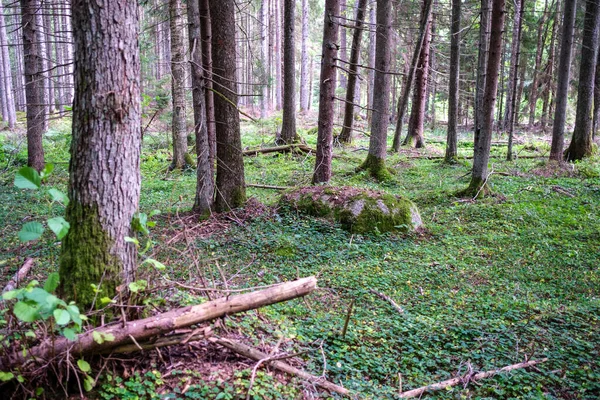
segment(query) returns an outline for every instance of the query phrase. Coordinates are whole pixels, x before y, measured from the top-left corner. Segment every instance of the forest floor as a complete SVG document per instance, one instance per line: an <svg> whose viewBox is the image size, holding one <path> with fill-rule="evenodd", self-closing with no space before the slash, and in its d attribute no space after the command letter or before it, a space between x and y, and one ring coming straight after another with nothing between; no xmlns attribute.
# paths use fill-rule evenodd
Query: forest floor
<svg viewBox="0 0 600 400"><path fill-rule="evenodd" d="M465 374L467 370L486 371L532 359L549 358L544 364L426 395L430 398L542 398L585 399L600 398L600 158L596 156L577 164L550 166L547 162L549 143L543 136L519 133L515 162L505 162L505 136L494 140L489 181L495 195L477 200L456 198L452 194L468 185L472 146L468 131L460 137L458 164L446 165L434 157L443 155L445 131L426 132L428 143L426 150L405 150L387 160L394 177L381 184L354 170L366 156L368 137L360 135L352 146L335 150L332 185L364 187L406 196L419 206L425 228L417 233L352 235L331 222L276 208L280 191L249 187L250 207L200 223L189 211L194 200L195 172L167 173L169 136L165 133L147 132L143 149L141 211L162 210L151 233L151 256L166 265L168 278L190 286L213 285L218 288L256 287L317 274L319 289L308 297L225 318L215 330L264 349L301 354L289 362L372 399L397 399L400 388L407 390ZM93 398L166 398L231 399L245 398L253 363L210 344L203 343L137 355L102 372ZM60 244L47 232L39 241L20 243L16 236L23 222L64 213L64 207L47 202L45 193L18 190L12 184L16 170L27 162L22 138L0 131L0 277L1 287L28 257L35 257L37 265L29 278L41 281L56 268ZM285 186L309 185L315 156L274 153L245 158L246 183ZM328 397L296 379L266 371L258 373L249 399L283 399ZM47 160L56 166L46 185L66 191L68 176L69 120L55 121L45 140ZM243 147L272 146L277 119L243 124ZM199 301L198 296L182 288L171 287L146 294L162 310ZM151 287L166 285L146 264L140 271ZM302 128L300 133L312 148L316 142L316 132ZM403 308L403 314L373 292L385 294ZM352 302L353 308L345 338L340 333ZM303 128L313 127L306 121L300 121Z"/></svg>

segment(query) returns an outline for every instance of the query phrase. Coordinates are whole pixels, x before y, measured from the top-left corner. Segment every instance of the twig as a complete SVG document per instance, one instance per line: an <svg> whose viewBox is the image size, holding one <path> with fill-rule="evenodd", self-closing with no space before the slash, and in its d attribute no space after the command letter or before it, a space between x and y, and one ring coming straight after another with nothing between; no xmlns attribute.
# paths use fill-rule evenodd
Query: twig
<svg viewBox="0 0 600 400"><path fill-rule="evenodd" d="M248 184L248 183L244 186L249 187L260 188L264 189L281 190L286 190L293 189L293 187L287 186L275 186L271 185L255 184Z"/></svg>
<svg viewBox="0 0 600 400"><path fill-rule="evenodd" d="M395 301L388 296L382 293L376 291L372 289L370 289L370 291L382 299L389 302L399 313L404 313L404 311L402 307L398 305Z"/></svg>
<svg viewBox="0 0 600 400"><path fill-rule="evenodd" d="M345 320L342 332L341 334L342 338L345 338L349 322L353 310L354 302L355 304L355 299L352 299L352 300L349 307Z"/></svg>
<svg viewBox="0 0 600 400"><path fill-rule="evenodd" d="M2 292L3 293L16 289L21 282L23 281L30 271L34 263L34 258L27 258L24 263L7 284L4 288Z"/></svg>
<svg viewBox="0 0 600 400"><path fill-rule="evenodd" d="M546 362L549 358L545 358L540 360L534 360L504 367L499 369L478 373L474 375L468 375L451 379L430 385L408 391L400 394L400 398L411 398L419 396L428 391L436 391L457 385L465 381L465 377L471 381L475 381L493 376L503 372L506 372L517 369L530 367L540 363Z"/></svg>

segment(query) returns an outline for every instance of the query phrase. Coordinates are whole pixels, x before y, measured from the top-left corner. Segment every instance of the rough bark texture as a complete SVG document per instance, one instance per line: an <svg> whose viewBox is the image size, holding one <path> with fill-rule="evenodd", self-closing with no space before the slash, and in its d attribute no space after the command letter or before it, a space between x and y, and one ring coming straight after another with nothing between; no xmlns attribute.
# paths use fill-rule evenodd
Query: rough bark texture
<svg viewBox="0 0 600 400"><path fill-rule="evenodd" d="M276 110L281 110L283 103L282 98L283 92L282 65L282 35L281 0L274 0L275 11L274 13L275 21L274 25L275 33L275 50L274 54L275 62L275 102Z"/></svg>
<svg viewBox="0 0 600 400"><path fill-rule="evenodd" d="M429 66L431 36L432 16L431 12L425 26L425 33L415 73L415 82L413 92L412 108L407 131L407 135L402 145L414 146L418 148L424 147L423 129L426 106ZM427 12L426 3L424 2L421 15L425 16Z"/></svg>
<svg viewBox="0 0 600 400"><path fill-rule="evenodd" d="M202 36L202 64L205 75L207 79L205 83L205 96L206 106L207 128L208 138L210 146L210 151L209 155L212 174L214 177L214 168L216 153L216 126L214 106L214 97L212 80L212 45L211 38L212 32L209 4L209 0L199 0L200 4L201 38Z"/></svg>
<svg viewBox="0 0 600 400"><path fill-rule="evenodd" d="M0 1L0 62L2 63L0 66L0 78L2 90L2 97L3 109L6 108L6 114L3 113L3 119L7 122L10 129L15 128L16 117L15 99L13 93L13 88L11 76L11 66L8 48L8 41L5 24L4 10Z"/></svg>
<svg viewBox="0 0 600 400"><path fill-rule="evenodd" d="M600 28L600 3L596 0L588 0L586 8L579 77L579 81L575 125L571 142L565 153L565 160L570 161L579 160L592 154L591 126L592 122L591 116L594 86L594 80L596 65L598 54L598 44Z"/></svg>
<svg viewBox="0 0 600 400"><path fill-rule="evenodd" d="M541 64L543 55L545 37L544 30L547 29L546 24L547 19L548 1L546 0L543 12L538 22L537 42L535 62L532 79L531 89L529 95L529 125L533 126L535 122L535 118L538 98L539 72L541 68Z"/></svg>
<svg viewBox="0 0 600 400"><path fill-rule="evenodd" d="M184 28L183 21L183 12L181 0L169 0L169 15L171 42L171 77L172 99L172 126L173 158L170 169L182 169L189 165L190 158L187 152L186 100L185 97L185 54L183 37L182 32Z"/></svg>
<svg viewBox="0 0 600 400"><path fill-rule="evenodd" d="M493 131L493 116L497 93L500 63L502 50L502 35L504 27L505 11L505 0L493 0L492 5L491 26L488 63L486 70L486 82L484 96L483 110L484 110L481 130L476 133L473 166L471 182L465 194L470 195L476 195L481 192L482 187L486 184L491 142Z"/></svg>
<svg viewBox="0 0 600 400"><path fill-rule="evenodd" d="M401 143L402 127L405 114L412 85L413 78L415 75L418 63L420 59L421 50L424 44L430 25L429 23L433 6L433 0L424 0L421 16L419 32L419 37L415 46L408 76L402 92L402 96L398 102L397 121L392 147L395 152L399 151Z"/></svg>
<svg viewBox="0 0 600 400"><path fill-rule="evenodd" d="M460 61L460 31L461 9L461 0L452 0L451 44L450 61L449 91L448 104L448 124L445 161L450 162L454 160L457 156L457 136L458 114L459 83Z"/></svg>
<svg viewBox="0 0 600 400"><path fill-rule="evenodd" d="M243 157L241 147L240 127L235 80L236 69L235 20L235 0L226 0L219 2L210 2L210 12L212 23L213 77L218 94L214 98L215 108L217 152L216 197L215 206L217 211L224 211L242 206L246 200Z"/></svg>
<svg viewBox="0 0 600 400"><path fill-rule="evenodd" d="M341 143L350 143L352 139L352 129L354 118L355 104L357 103L358 73L358 68L364 19L367 0L358 0L357 7L357 11L355 21L356 28L353 33L351 52L350 58L348 82L347 83L346 102L344 106L344 117L342 130L338 138Z"/></svg>
<svg viewBox="0 0 600 400"><path fill-rule="evenodd" d="M53 52L53 48L56 44L52 32L52 27L50 10L47 9L48 5L46 5L41 16L43 23L44 30L43 34L43 38L46 48L44 53L44 57L46 60L45 71L47 86L47 99L48 113L53 114L56 110L55 81L55 64L52 56Z"/></svg>
<svg viewBox="0 0 600 400"><path fill-rule="evenodd" d="M261 38L261 79L262 83L261 92L261 118L267 118L270 109L269 94L269 70L268 66L269 52L269 21L268 14L269 16L268 0L262 0L260 9L259 11L261 28L260 26Z"/></svg>
<svg viewBox="0 0 600 400"><path fill-rule="evenodd" d="M39 42L36 37L36 33L39 28L36 23L36 11L40 8L39 0L21 0L24 64L24 69L26 100L28 165L33 168L39 171L44 168L44 153L42 143L46 118L46 112L44 91L43 64L43 59Z"/></svg>
<svg viewBox="0 0 600 400"><path fill-rule="evenodd" d="M480 22L477 75L476 82L475 107L475 128L474 143L477 147L477 141L483 120L483 112L484 92L486 85L486 70L488 63L489 35L490 33L490 20L491 0L481 0Z"/></svg>
<svg viewBox="0 0 600 400"><path fill-rule="evenodd" d="M373 101L373 115L371 125L371 133L367 158L360 168L368 171L369 175L379 180L385 180L390 176L385 166L385 162L387 145L387 133L389 122L390 74L389 76L391 48L390 50L391 26L391 19L392 11L391 0L378 0L377 5L377 27L375 70L374 92L378 94Z"/></svg>
<svg viewBox="0 0 600 400"><path fill-rule="evenodd" d="M374 27L376 22L376 2L371 2L369 14L369 27L370 25L369 34L368 61L368 68L369 66L367 82L368 87L367 100L367 119L370 124L372 117L372 112L374 95L373 91L374 81L375 51L376 45L376 36Z"/></svg>
<svg viewBox="0 0 600 400"><path fill-rule="evenodd" d="M201 213L206 213L210 211L213 202L214 186L212 170L210 162L210 146L207 129L205 99L205 82L202 67L202 45L200 23L199 1L188 1L187 8L188 24L192 88L193 105L197 161L197 180L196 193L194 205L194 211Z"/></svg>
<svg viewBox="0 0 600 400"><path fill-rule="evenodd" d="M316 163L312 180L313 184L329 182L331 175L331 169L333 138L334 108L334 100L336 84L336 65L338 30L338 25L335 20L335 16L339 15L340 5L339 0L326 0L325 6L325 10L320 80L320 90L317 143Z"/></svg>
<svg viewBox="0 0 600 400"><path fill-rule="evenodd" d="M75 46L75 99L73 107L73 120L69 188L69 203L65 216L70 225L70 230L63 241L60 262L61 292L67 299L77 301L79 306L89 307L96 295L90 284L96 284L101 290L97 297L114 297L117 284L134 280L136 264L136 247L124 241L125 236L131 236L131 222L138 205L140 186L141 109L140 104L140 66L138 36L138 8L136 3L125 0L116 0L100 4L83 0L73 0L72 5Z"/></svg>
<svg viewBox="0 0 600 400"><path fill-rule="evenodd" d="M347 68L347 48L346 27L342 27L339 32L340 36L340 47L338 57L340 60L341 65L345 68ZM346 0L340 0L340 23L346 25L349 23L346 19L346 12L347 4ZM340 69L338 72L338 76L339 88L346 91L347 85L347 78L346 72Z"/></svg>
<svg viewBox="0 0 600 400"><path fill-rule="evenodd" d="M309 24L308 20L309 8L308 0L302 0L302 14L301 21L302 19L301 48L301 66L300 89L300 109L302 113L309 110L309 67L310 62L309 58L308 49Z"/></svg>
<svg viewBox="0 0 600 400"><path fill-rule="evenodd" d="M594 82L594 88L593 111L592 134L592 139L595 139L596 135L597 135L598 125L600 117L600 51L598 57L596 64L596 68Z"/></svg>
<svg viewBox="0 0 600 400"><path fill-rule="evenodd" d="M296 111L295 101L296 97L295 78L295 42L294 38L295 26L295 0L284 0L284 92L283 105L282 128L280 137L280 141L287 144L292 143L298 140L296 129Z"/></svg>
<svg viewBox="0 0 600 400"><path fill-rule="evenodd" d="M505 121L505 127L508 131L507 161L513 160L513 146L514 130L516 110L519 104L516 103L518 78L518 67L520 59L520 47L525 0L515 1L515 18L513 22L513 32L511 56L511 63L509 75L508 91L506 100Z"/></svg>

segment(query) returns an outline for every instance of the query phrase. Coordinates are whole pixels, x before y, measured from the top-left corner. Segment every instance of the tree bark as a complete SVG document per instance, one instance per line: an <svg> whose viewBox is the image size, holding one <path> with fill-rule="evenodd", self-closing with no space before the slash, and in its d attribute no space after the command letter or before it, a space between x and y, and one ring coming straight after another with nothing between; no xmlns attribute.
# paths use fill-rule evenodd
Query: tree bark
<svg viewBox="0 0 600 400"><path fill-rule="evenodd" d="M478 62L476 83L475 104L475 123L474 146L477 147L477 142L483 121L483 113L484 93L486 85L486 69L488 64L488 60L490 25L491 0L481 0L480 21L478 56Z"/></svg>
<svg viewBox="0 0 600 400"><path fill-rule="evenodd" d="M132 218L138 207L140 188L141 112L140 97L140 64L138 38L139 30L138 6L135 2L120 0L102 3L73 0L72 6L75 47L75 99L73 107L73 119L69 187L69 202L65 216L71 229L63 240L60 261L61 293L66 299L76 301L79 306L88 308L96 297L114 297L117 285L135 280L136 246L125 241L125 236L131 236ZM94 291L92 284L97 285L99 292Z"/></svg>
<svg viewBox="0 0 600 400"><path fill-rule="evenodd" d="M461 0L452 0L451 42L450 59L449 93L448 96L448 124L445 159L446 162L452 162L457 156L457 136L458 114L459 83L460 65L460 33L461 11Z"/></svg>
<svg viewBox="0 0 600 400"><path fill-rule="evenodd" d="M295 62L295 42L294 38L295 30L295 0L284 0L284 93L283 104L282 127L280 139L281 143L289 144L299 140L298 136L296 132L296 111Z"/></svg>
<svg viewBox="0 0 600 400"><path fill-rule="evenodd" d="M588 0L586 7L579 76L579 81L575 125L571 142L565 153L565 160L570 161L580 160L592 154L591 126L592 124L591 116L594 87L594 78L598 53L598 46L600 26L600 5L597 0Z"/></svg>
<svg viewBox="0 0 600 400"><path fill-rule="evenodd" d="M41 47L36 35L39 30L36 17L36 13L40 5L38 0L21 0L24 66L27 124L27 133L28 165L36 170L41 171L44 167L44 154L42 142L46 117L46 112L44 91L45 89L43 73L43 56L41 52Z"/></svg>
<svg viewBox="0 0 600 400"><path fill-rule="evenodd" d="M268 0L262 0L260 9L259 11L261 28L260 26L261 38L261 79L262 83L261 92L261 118L267 118L270 108L269 95L269 78L270 80L268 64L269 51L269 19L268 17L269 13Z"/></svg>
<svg viewBox="0 0 600 400"><path fill-rule="evenodd" d="M212 33L209 3L209 0L200 0L200 20L202 43L202 66L206 77L205 88L205 96L208 140L210 145L209 150L209 157L212 174L214 177L214 169L216 153L216 127L215 112L214 97L212 79L212 44L211 40Z"/></svg>
<svg viewBox="0 0 600 400"><path fill-rule="evenodd" d="M313 184L329 182L331 175L331 167L333 144L334 102L336 83L336 63L338 32L339 26L335 18L339 15L340 5L339 0L326 0L325 9L320 80L319 108L318 121L317 147L316 162L312 180Z"/></svg>
<svg viewBox="0 0 600 400"><path fill-rule="evenodd" d="M419 31L419 37L415 46L410 68L409 73L404 86L401 98L398 102L397 121L392 148L394 152L398 152L401 144L402 126L412 85L413 78L416 72L417 64L420 60L421 50L424 44L430 24L429 24L433 6L433 0L424 0L423 7L421 11L421 19Z"/></svg>
<svg viewBox="0 0 600 400"><path fill-rule="evenodd" d="M544 43L545 35L543 34L546 23L546 18L548 7L548 1L545 0L544 10L538 22L537 45L536 49L535 66L533 72L531 88L529 96L529 126L533 126L535 123L535 116L536 112L538 95L539 73L538 73L540 69L543 55Z"/></svg>
<svg viewBox="0 0 600 400"><path fill-rule="evenodd" d="M505 127L508 131L507 161L513 160L513 149L514 130L516 110L518 106L516 102L517 94L518 68L520 57L520 45L522 33L522 26L525 3L525 0L515 1L515 17L513 23L513 31L511 57L511 63L509 75L508 90L506 101L505 120Z"/></svg>
<svg viewBox="0 0 600 400"><path fill-rule="evenodd" d="M391 21L392 7L391 0L377 0L377 6L376 53L374 91L378 95L374 97L373 106L373 114L371 126L371 133L367 158L360 168L368 171L369 175L380 181L389 178L389 173L385 165L387 142L387 132L389 124L390 71L390 59L391 51L390 47L391 31Z"/></svg>
<svg viewBox="0 0 600 400"><path fill-rule="evenodd" d="M194 211L203 214L211 211L213 202L214 188L213 175L210 160L210 144L208 138L206 115L205 96L205 84L204 75L202 69L202 45L200 21L199 1L188 1L187 8L191 72L193 105L197 161L197 171L196 193L194 205Z"/></svg>
<svg viewBox="0 0 600 400"><path fill-rule="evenodd" d="M431 38L432 13L429 13L429 18L426 22L425 29L425 34L418 60L415 73L415 81L413 91L413 98L407 133L406 137L403 142L403 145L414 146L418 148L424 147L423 128L425 114L428 82L429 62ZM422 11L422 16L427 15L427 4L424 0Z"/></svg>
<svg viewBox="0 0 600 400"><path fill-rule="evenodd" d="M491 142L493 131L493 117L498 85L499 72L502 49L502 35L504 27L505 11L505 0L492 0L491 29L490 35L488 64L486 70L486 82L484 96L483 111L484 109L481 131L476 131L474 156L471 182L464 194L477 196L485 187L487 179L488 164L490 153Z"/></svg>
<svg viewBox="0 0 600 400"><path fill-rule="evenodd" d="M6 109L6 114L2 116L8 124L8 128L12 129L15 127L16 119L15 96L13 91L11 67L8 46L8 41L5 24L4 10L0 1L0 61L3 63L0 66L0 79L2 82L2 90L3 104Z"/></svg>
<svg viewBox="0 0 600 400"><path fill-rule="evenodd" d="M183 169L190 166L191 158L187 151L186 101L185 96L185 54L182 30L184 29L182 12L183 13L181 0L169 0L169 15L171 43L171 77L172 99L172 125L173 159L169 169Z"/></svg>
<svg viewBox="0 0 600 400"><path fill-rule="evenodd" d="M376 21L376 2L371 2L369 14L369 36L368 59L368 65L369 69L367 75L367 83L368 87L367 100L367 121L370 125L372 121L372 114L374 94L373 92L374 80L374 75L376 43L376 35L375 31Z"/></svg>
<svg viewBox="0 0 600 400"><path fill-rule="evenodd" d="M347 64L347 48L346 27L341 27L340 32L340 47L338 57L340 59L342 67L346 68ZM342 70L338 70L338 76L339 88L345 91L347 88L347 82L348 78L345 71ZM347 4L346 0L340 0L340 22L345 25L347 25L346 14L346 10Z"/></svg>
<svg viewBox="0 0 600 400"><path fill-rule="evenodd" d="M44 31L43 34L43 39L45 43L46 50L43 57L46 59L45 71L47 85L48 109L48 114L53 114L56 110L55 80L54 75L55 67L53 57L53 45L56 46L56 41L53 37L52 28L50 5L46 5L42 12L44 13L40 17L42 18Z"/></svg>
<svg viewBox="0 0 600 400"><path fill-rule="evenodd" d="M354 119L355 104L357 103L357 97L358 67L364 18L367 0L358 0L357 5L357 11L355 21L356 28L353 33L349 68L349 73L347 85L346 99L343 124L341 132L338 139L341 143L351 143L352 139L352 130Z"/></svg>
<svg viewBox="0 0 600 400"><path fill-rule="evenodd" d="M544 70L544 78L543 80L545 88L542 95L543 100L543 104L541 120L541 125L544 133L546 132L546 128L548 124L548 118L551 101L550 95L553 87L553 78L555 58L555 45L559 20L558 22L559 8L559 1L557 0L556 3L556 7L553 20L551 37L546 68Z"/></svg>
<svg viewBox="0 0 600 400"><path fill-rule="evenodd" d="M300 89L300 108L301 112L306 112L309 108L309 90L310 92L309 83L309 73L310 63L308 51L309 21L308 23L309 13L309 7L308 0L302 0L302 13L301 54L301 66Z"/></svg>
<svg viewBox="0 0 600 400"><path fill-rule="evenodd" d="M281 1L283 0L274 0L275 4L275 22L274 26L275 32L275 50L274 54L275 60L275 105L277 111L282 109L283 82L282 75L282 34Z"/></svg>
<svg viewBox="0 0 600 400"><path fill-rule="evenodd" d="M246 200L243 157L241 148L240 121L237 106L237 97L235 80L236 72L235 15L235 0L225 0L218 2L210 1L210 13L212 21L212 32L213 78L217 94L214 99L215 105L216 134L217 150L216 195L215 207L218 212L230 210L242 206Z"/></svg>

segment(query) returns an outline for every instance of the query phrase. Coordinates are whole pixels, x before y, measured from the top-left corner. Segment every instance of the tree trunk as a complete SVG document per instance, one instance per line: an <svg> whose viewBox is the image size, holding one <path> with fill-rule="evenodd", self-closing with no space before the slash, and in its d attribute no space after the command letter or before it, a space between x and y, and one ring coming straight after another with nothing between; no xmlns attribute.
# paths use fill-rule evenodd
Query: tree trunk
<svg viewBox="0 0 600 400"><path fill-rule="evenodd" d="M596 138L598 126L598 122L600 118L600 51L598 57L596 64L596 70L594 80L594 94L593 105L594 103L593 111L592 134L592 139Z"/></svg>
<svg viewBox="0 0 600 400"><path fill-rule="evenodd" d="M415 46L411 65L407 79L403 89L402 96L398 102L397 121L395 133L393 141L393 151L398 152L401 144L402 126L407 106L413 79L417 69L417 63L419 62L422 48L426 40L426 36L429 31L430 24L429 24L433 6L433 0L423 0L423 6L421 12L421 19L419 33L419 37Z"/></svg>
<svg viewBox="0 0 600 400"><path fill-rule="evenodd" d="M346 27L341 27L340 32L340 46L339 53L338 57L343 68L347 68L347 48ZM347 4L346 0L340 0L340 19L339 19L342 24L346 25L349 23L346 19L346 10ZM338 70L339 84L339 88L343 90L347 90L347 82L348 78L343 70Z"/></svg>
<svg viewBox="0 0 600 400"><path fill-rule="evenodd" d="M541 125L544 133L546 132L546 128L548 124L548 119L550 104L551 104L550 95L553 85L553 79L555 56L555 45L557 33L559 8L559 0L556 3L556 9L554 14L552 29L549 52L548 56L547 65L544 71L544 80L543 80L545 88L542 96L543 98L543 104L541 121Z"/></svg>
<svg viewBox="0 0 600 400"><path fill-rule="evenodd" d="M536 49L535 66L533 72L532 82L529 97L529 127L534 126L538 95L539 73L542 61L544 44L545 35L543 34L546 23L546 18L548 7L548 1L546 0L545 1L544 11L538 22L537 45Z"/></svg>
<svg viewBox="0 0 600 400"><path fill-rule="evenodd" d="M205 83L205 96L208 140L210 145L209 150L209 157L212 174L214 177L214 170L216 151L216 127L215 114L214 97L212 79L212 46L211 39L212 31L209 4L209 0L200 0L200 22L202 42L202 66L207 79Z"/></svg>
<svg viewBox="0 0 600 400"><path fill-rule="evenodd" d="M486 70L488 63L488 58L490 26L490 22L491 0L481 0L480 21L478 56L478 62L476 83L475 104L475 122L474 147L477 147L477 140L483 121L483 112L484 92L486 85Z"/></svg>
<svg viewBox="0 0 600 400"><path fill-rule="evenodd" d="M275 96L276 110L282 110L282 94L283 90L282 77L282 36L281 2L282 0L275 0L275 22L274 26L275 30L275 50L274 54L275 60Z"/></svg>
<svg viewBox="0 0 600 400"><path fill-rule="evenodd" d="M493 128L493 117L497 91L501 56L502 50L502 35L504 27L505 9L505 0L492 0L491 29L490 35L488 64L486 70L486 82L484 96L483 111L483 119L480 132L476 132L475 142L477 145L474 149L474 157L471 181L469 187L464 193L470 196L476 196L485 188L488 175L488 166Z"/></svg>
<svg viewBox="0 0 600 400"><path fill-rule="evenodd" d="M203 214L209 212L213 205L214 186L212 168L210 162L210 146L207 129L205 99L205 83L202 68L202 44L200 22L199 1L188 1L187 8L188 24L192 88L193 105L197 160L197 172L196 193L194 205L194 210L199 213Z"/></svg>
<svg viewBox="0 0 600 400"><path fill-rule="evenodd" d="M370 140L367 158L360 168L368 171L369 175L380 181L387 179L390 175L385 165L387 142L387 132L389 124L390 71L390 53L391 25L392 5L391 0L377 0L377 14L375 75L374 90L377 94L374 98Z"/></svg>
<svg viewBox="0 0 600 400"><path fill-rule="evenodd" d="M376 11L376 2L371 2L371 5L369 13L369 37L368 60L368 68L369 66L367 81L368 86L367 103L367 120L369 124L372 122L372 114L374 95L373 91L374 81L374 76L376 41L376 36L374 27L376 26L376 19L375 15Z"/></svg>
<svg viewBox="0 0 600 400"><path fill-rule="evenodd" d="M0 1L0 61L3 63L0 66L0 79L2 82L2 95L4 108L6 108L6 114L3 114L3 119L8 122L8 126L11 130L15 127L16 119L15 99L13 90L11 68L8 45L8 41L5 24L4 12L2 4Z"/></svg>
<svg viewBox="0 0 600 400"><path fill-rule="evenodd" d="M50 110L49 103L49 79L46 77L49 70L48 61L48 56L46 38L44 27L44 21L41 8L42 6L40 1L39 6L35 11L35 40L39 49L40 63L40 75L44 81L43 84L42 104L45 109L42 131L47 132L49 127L48 122L48 115Z"/></svg>
<svg viewBox="0 0 600 400"><path fill-rule="evenodd" d="M261 90L261 118L267 118L270 108L269 95L269 80L270 80L268 64L269 52L269 17L268 19L269 12L267 0L262 0L260 10L260 17L261 25L260 29L261 35L261 81L262 85Z"/></svg>
<svg viewBox="0 0 600 400"><path fill-rule="evenodd" d="M284 0L284 93L283 106L282 127L280 141L286 144L292 143L299 140L296 130L296 108L295 101L296 97L295 78L295 43L294 39L295 25L295 0Z"/></svg>
<svg viewBox="0 0 600 400"><path fill-rule="evenodd" d="M445 159L446 162L452 162L457 156L457 141L458 109L459 87L460 63L460 33L461 11L461 0L452 0L451 40L450 61L449 91L448 98L448 124L446 148Z"/></svg>
<svg viewBox="0 0 600 400"><path fill-rule="evenodd" d="M594 78L598 53L598 45L600 26L600 5L597 0L588 0L586 7L579 76L579 81L575 125L571 142L565 153L565 160L570 161L580 160L592 154L591 126L592 124L591 116L594 87Z"/></svg>
<svg viewBox="0 0 600 400"><path fill-rule="evenodd" d="M515 17L513 23L513 31L511 57L511 63L509 75L508 90L506 101L505 122L505 128L508 132L507 162L513 159L513 149L514 130L516 110L518 106L516 102L517 94L518 68L520 57L520 47L525 0L515 1Z"/></svg>
<svg viewBox="0 0 600 400"><path fill-rule="evenodd" d="M44 167L44 153L42 143L46 118L46 112L44 90L43 63L43 55L38 41L36 37L36 32L40 29L37 25L36 13L40 7L39 0L21 0L24 64L25 87L26 95L28 164L28 165L40 172Z"/></svg>
<svg viewBox="0 0 600 400"><path fill-rule="evenodd" d="M403 145L414 146L418 148L424 147L423 128L426 105L425 105L427 93L431 36L432 14L429 12L429 18L426 23L425 28L425 34L418 60L415 73L415 82L414 86L411 113L406 137L403 142ZM423 16L427 15L427 5L425 1L423 4L422 13Z"/></svg>
<svg viewBox="0 0 600 400"><path fill-rule="evenodd" d="M302 0L302 28L301 57L301 66L300 89L300 108L301 112L306 112L309 108L309 63L310 63L308 51L309 29L309 24L308 20L309 16L309 7L308 0Z"/></svg>
<svg viewBox="0 0 600 400"><path fill-rule="evenodd" d="M212 21L213 78L219 94L214 97L215 107L216 132L217 152L216 195L215 207L218 212L230 210L242 206L246 200L243 157L241 147L240 127L235 80L236 72L235 15L235 0L224 0L219 2L210 1L210 13Z"/></svg>
<svg viewBox="0 0 600 400"><path fill-rule="evenodd" d="M16 111L26 111L26 88L24 68L24 49L22 33L15 29L12 31L11 42L16 43L15 52L16 76L13 82L16 94L16 102L15 107ZM22 22L21 15L22 17L22 12L20 10L18 15L16 11L13 15L13 22L14 26L21 26Z"/></svg>
<svg viewBox="0 0 600 400"><path fill-rule="evenodd" d="M347 87L343 126L340 134L338 138L341 143L350 143L352 140L352 129L354 118L355 105L357 102L357 98L356 94L358 87L357 83L358 67L365 10L367 4L367 0L358 0L357 7L357 11L355 20L356 28L353 33L350 61L348 68L349 72Z"/></svg>
<svg viewBox="0 0 600 400"><path fill-rule="evenodd" d="M324 25L322 45L322 56L321 63L319 105L316 162L312 182L313 184L330 182L331 174L331 169L333 138L334 108L334 100L336 85L336 64L338 32L339 26L335 20L335 16L339 15L340 5L339 0L326 0L325 7Z"/></svg>
<svg viewBox="0 0 600 400"><path fill-rule="evenodd" d="M170 169L183 169L190 165L191 158L187 152L186 100L185 95L186 88L185 81L185 54L182 30L184 29L182 12L183 13L181 0L169 0L169 14L171 42L171 77L172 99L172 126L173 158Z"/></svg>
<svg viewBox="0 0 600 400"><path fill-rule="evenodd" d="M76 301L79 306L89 307L96 297L114 297L117 285L135 280L136 250L134 245L125 241L125 236L131 236L132 218L138 207L140 188L141 112L140 99L140 63L138 41L139 28L137 3L125 0L116 0L100 4L83 0L72 0L72 6L75 47L75 99L74 103L69 186L69 202L65 216L71 228L62 243L62 252L60 260L61 292L67 299ZM91 284L98 285L99 294L92 288Z"/></svg>
<svg viewBox="0 0 600 400"><path fill-rule="evenodd" d="M55 80L54 76L55 67L53 59L53 43L57 40L53 38L51 16L51 10L49 9L50 5L47 4L43 10L42 9L43 14L41 17L43 22L44 32L43 39L45 42L46 51L44 55L46 59L45 72L47 80L48 113L52 114L56 111Z"/></svg>

